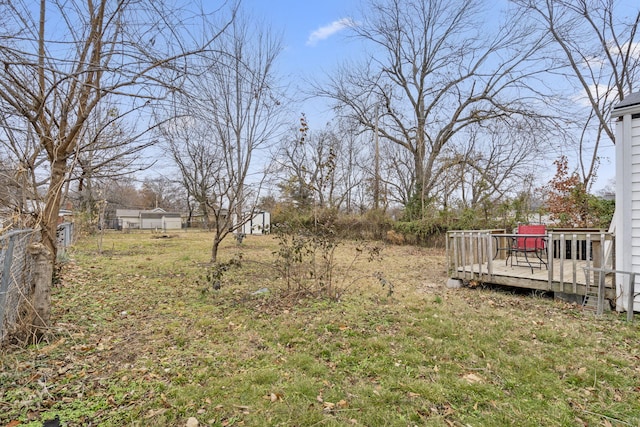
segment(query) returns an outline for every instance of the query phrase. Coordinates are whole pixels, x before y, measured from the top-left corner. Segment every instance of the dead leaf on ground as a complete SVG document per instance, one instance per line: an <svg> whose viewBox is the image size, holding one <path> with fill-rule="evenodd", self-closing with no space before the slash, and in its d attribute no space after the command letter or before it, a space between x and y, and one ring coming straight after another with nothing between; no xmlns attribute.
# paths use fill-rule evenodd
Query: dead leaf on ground
<svg viewBox="0 0 640 427"><path fill-rule="evenodd" d="M327 412L333 411L335 409L336 405L335 403L329 402L323 402L323 410Z"/></svg>
<svg viewBox="0 0 640 427"><path fill-rule="evenodd" d="M265 399L272 401L270 402L275 402L283 399L283 394L278 392L279 393L273 393L273 392L265 396Z"/></svg>
<svg viewBox="0 0 640 427"><path fill-rule="evenodd" d="M149 410L147 413L144 417L145 419L149 419L157 416L160 415L164 414L167 410L166 408L159 408L161 409Z"/></svg>
<svg viewBox="0 0 640 427"><path fill-rule="evenodd" d="M484 379L478 375L474 373L468 373L463 376L463 377L466 381L472 384L475 383L479 383L484 381Z"/></svg>

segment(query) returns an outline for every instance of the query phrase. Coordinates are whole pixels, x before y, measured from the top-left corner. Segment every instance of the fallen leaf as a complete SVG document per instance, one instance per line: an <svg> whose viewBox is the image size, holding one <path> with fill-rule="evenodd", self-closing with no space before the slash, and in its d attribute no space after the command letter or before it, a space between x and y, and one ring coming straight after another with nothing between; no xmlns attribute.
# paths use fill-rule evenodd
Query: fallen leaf
<svg viewBox="0 0 640 427"><path fill-rule="evenodd" d="M55 342L40 349L40 353L48 354L54 350L61 345L65 343L66 339L65 338L61 338Z"/></svg>
<svg viewBox="0 0 640 427"><path fill-rule="evenodd" d="M273 393L273 392L266 396L266 399L270 400L271 402L275 402L281 400L283 396L283 394L281 393Z"/></svg>
<svg viewBox="0 0 640 427"><path fill-rule="evenodd" d="M148 411L146 415L143 417L146 419L152 418L158 415L160 415L166 412L168 410L165 408L161 408L159 409L153 410L153 409Z"/></svg>
<svg viewBox="0 0 640 427"><path fill-rule="evenodd" d="M472 383L478 383L483 382L483 378L479 376L474 373L469 373L463 376L463 377L467 382Z"/></svg>
<svg viewBox="0 0 640 427"><path fill-rule="evenodd" d="M341 400L336 403L336 405L337 407L343 409L348 407L348 402L345 400Z"/></svg>
<svg viewBox="0 0 640 427"><path fill-rule="evenodd" d="M323 405L323 410L329 412L334 410L336 406L334 403L330 402L324 402Z"/></svg>
<svg viewBox="0 0 640 427"><path fill-rule="evenodd" d="M421 397L419 393L409 392L407 394L409 398Z"/></svg>

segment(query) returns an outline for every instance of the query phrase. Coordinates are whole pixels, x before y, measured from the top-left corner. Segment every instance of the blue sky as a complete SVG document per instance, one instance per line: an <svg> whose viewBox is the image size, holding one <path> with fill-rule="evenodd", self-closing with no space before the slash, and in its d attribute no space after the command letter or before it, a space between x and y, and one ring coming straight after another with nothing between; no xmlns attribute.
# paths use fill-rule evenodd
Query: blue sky
<svg viewBox="0 0 640 427"><path fill-rule="evenodd" d="M243 7L249 14L260 18L276 32L282 32L284 50L279 60L280 70L284 82L290 85L293 96L300 98L304 96L299 87L304 85L304 78L320 80L339 64L354 57L359 51L357 43L348 38L348 24L360 4L360 0L311 0L304 2L289 0L242 0ZM323 127L326 121L331 118L327 101L315 99L294 106L296 115L304 111L311 128ZM603 188L613 175L614 163L613 145L606 143L610 147L602 151L602 162L600 168L599 179L593 190ZM504 3L500 1L492 5L497 11ZM492 13L487 16L498 17L499 13ZM621 4L627 4L627 0L623 0Z"/></svg>
<svg viewBox="0 0 640 427"><path fill-rule="evenodd" d="M346 39L348 21L359 0L337 0L309 1L305 2L288 0L243 0L243 6L250 14L261 18L276 32L282 32L284 49L279 61L281 73L287 82L291 80L291 89L295 92L299 86L304 85L304 78L322 78L338 64L353 55L354 44ZM305 112L311 125L319 127L324 125L322 121L327 119L328 115L324 113L328 105L318 99L299 106L300 112Z"/></svg>

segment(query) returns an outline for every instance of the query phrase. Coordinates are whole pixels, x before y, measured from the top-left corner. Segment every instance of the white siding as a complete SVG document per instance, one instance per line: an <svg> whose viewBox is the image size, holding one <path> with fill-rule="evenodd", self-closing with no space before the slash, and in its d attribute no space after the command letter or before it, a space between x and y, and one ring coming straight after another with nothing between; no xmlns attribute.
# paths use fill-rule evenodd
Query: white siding
<svg viewBox="0 0 640 427"><path fill-rule="evenodd" d="M182 221L181 218L171 217L164 217L164 229L166 230L170 230L181 229L182 225Z"/></svg>
<svg viewBox="0 0 640 427"><path fill-rule="evenodd" d="M632 115L640 112L640 104L631 111L625 111L621 121L616 122L616 209L617 213L616 236L616 270L627 271L639 273L637 293L640 291L640 119L632 119ZM617 275L617 292L620 296L617 302L617 309L622 310L627 310L627 297L629 293L629 277L625 275ZM640 296L634 300L634 311L640 311Z"/></svg>
<svg viewBox="0 0 640 427"><path fill-rule="evenodd" d="M640 119L633 119L631 122L631 145L630 150L631 156L630 160L631 180L629 184L629 188L631 196L631 272L640 272L640 209L637 202L640 201ZM634 300L634 311L640 311L640 296ZM636 289L637 293L640 289Z"/></svg>
<svg viewBox="0 0 640 427"><path fill-rule="evenodd" d="M243 226L241 231L245 234L269 234L270 230L270 212L258 212L247 222Z"/></svg>

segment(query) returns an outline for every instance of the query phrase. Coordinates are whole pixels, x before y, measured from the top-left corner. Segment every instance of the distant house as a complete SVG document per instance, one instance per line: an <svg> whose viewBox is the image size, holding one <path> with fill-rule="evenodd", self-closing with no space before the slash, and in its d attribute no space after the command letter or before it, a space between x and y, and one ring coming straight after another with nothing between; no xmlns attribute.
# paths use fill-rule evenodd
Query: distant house
<svg viewBox="0 0 640 427"><path fill-rule="evenodd" d="M182 222L180 213L174 212L168 212L160 208L156 208L152 210L142 210L116 209L116 215L118 223L118 228L125 230L128 229L157 229L161 230L182 229Z"/></svg>
<svg viewBox="0 0 640 427"><path fill-rule="evenodd" d="M118 229L140 229L140 210L116 209L116 216L118 223Z"/></svg>

